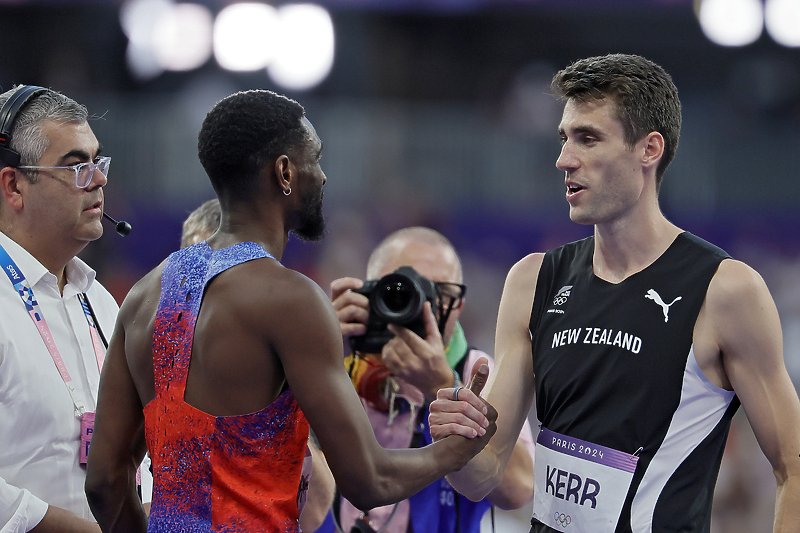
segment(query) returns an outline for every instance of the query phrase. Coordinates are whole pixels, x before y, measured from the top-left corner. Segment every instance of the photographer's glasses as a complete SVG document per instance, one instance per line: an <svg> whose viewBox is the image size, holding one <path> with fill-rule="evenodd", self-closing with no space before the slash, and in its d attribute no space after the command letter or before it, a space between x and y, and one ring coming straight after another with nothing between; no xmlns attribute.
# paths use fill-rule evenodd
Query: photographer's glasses
<svg viewBox="0 0 800 533"><path fill-rule="evenodd" d="M439 312L440 316L440 330L443 330L444 326L452 310L460 306L466 292L466 286L462 284L446 282L434 282L437 291Z"/></svg>
<svg viewBox="0 0 800 533"><path fill-rule="evenodd" d="M75 185L79 188L86 188L91 182L95 171L98 170L107 178L111 158L107 155L102 157L98 157L96 161L84 162L66 166L27 166L21 165L15 168L22 169L40 170L47 169L68 169L73 171L75 176Z"/></svg>

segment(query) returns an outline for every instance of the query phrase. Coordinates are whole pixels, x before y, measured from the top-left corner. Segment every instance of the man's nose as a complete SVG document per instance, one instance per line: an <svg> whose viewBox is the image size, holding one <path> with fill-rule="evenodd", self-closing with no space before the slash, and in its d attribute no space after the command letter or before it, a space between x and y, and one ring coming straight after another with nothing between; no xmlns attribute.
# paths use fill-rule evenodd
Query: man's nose
<svg viewBox="0 0 800 533"><path fill-rule="evenodd" d="M564 171L570 170L575 168L579 165L578 161L573 152L569 143L570 142L565 142L562 146L560 154L556 162L556 166L559 170Z"/></svg>

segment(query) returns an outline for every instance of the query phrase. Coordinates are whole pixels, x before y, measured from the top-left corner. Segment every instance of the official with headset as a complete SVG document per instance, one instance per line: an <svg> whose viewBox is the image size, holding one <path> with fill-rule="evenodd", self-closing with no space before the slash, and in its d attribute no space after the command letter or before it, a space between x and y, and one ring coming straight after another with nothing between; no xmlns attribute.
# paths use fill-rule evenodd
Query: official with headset
<svg viewBox="0 0 800 533"><path fill-rule="evenodd" d="M0 257L3 273L0 277L0 533L36 531L100 531L88 507L84 489L86 459L90 441L100 373L107 345L105 332L111 332L119 309L113 297L95 278L95 272L76 256L87 244L102 235L103 195L110 163L88 123L86 107L59 93L37 86L19 86L0 95Z"/></svg>

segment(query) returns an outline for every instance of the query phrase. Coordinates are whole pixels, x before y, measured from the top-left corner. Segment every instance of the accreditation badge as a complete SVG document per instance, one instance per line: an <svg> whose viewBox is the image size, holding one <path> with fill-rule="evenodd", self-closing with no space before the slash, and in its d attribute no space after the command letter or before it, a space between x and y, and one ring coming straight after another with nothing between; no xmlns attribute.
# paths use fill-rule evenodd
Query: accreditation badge
<svg viewBox="0 0 800 533"><path fill-rule="evenodd" d="M80 451L80 464L85 465L88 460L88 454L90 445L92 438L93 430L95 419L95 412L84 412L81 416Z"/></svg>
<svg viewBox="0 0 800 533"><path fill-rule="evenodd" d="M534 479L535 484L533 518L557 530L578 533L614 533L639 457L564 435L542 428L537 439Z"/></svg>

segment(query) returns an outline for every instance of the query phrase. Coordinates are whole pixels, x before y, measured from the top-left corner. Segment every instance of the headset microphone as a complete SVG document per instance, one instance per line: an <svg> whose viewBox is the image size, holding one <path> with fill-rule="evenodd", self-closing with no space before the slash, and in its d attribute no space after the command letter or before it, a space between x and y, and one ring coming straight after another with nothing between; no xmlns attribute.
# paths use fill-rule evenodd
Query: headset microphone
<svg viewBox="0 0 800 533"><path fill-rule="evenodd" d="M41 86L19 85L0 108L0 167L7 166L15 167L19 166L21 157L19 153L11 148L12 131L16 119L22 108L30 101L40 94L49 90ZM128 222L115 220L105 213L102 215L115 225L116 232L123 237L128 235L132 228Z"/></svg>
<svg viewBox="0 0 800 533"><path fill-rule="evenodd" d="M115 229L118 234L123 237L127 236L132 231L132 226L128 222L124 221L118 221L114 219L108 215L104 211L103 217L107 219L115 225Z"/></svg>

